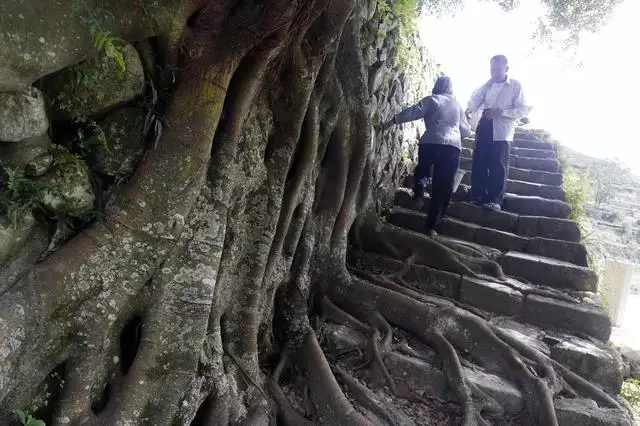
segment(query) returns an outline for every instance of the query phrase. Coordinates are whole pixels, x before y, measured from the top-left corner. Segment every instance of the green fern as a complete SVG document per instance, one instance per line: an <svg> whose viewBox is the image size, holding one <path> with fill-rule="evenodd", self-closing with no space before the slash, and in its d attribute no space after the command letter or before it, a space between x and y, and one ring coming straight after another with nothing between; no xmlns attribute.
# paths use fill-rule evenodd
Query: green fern
<svg viewBox="0 0 640 426"><path fill-rule="evenodd" d="M29 216L31 212L39 207L39 196L50 187L46 182L29 178L25 174L21 169L7 168L5 170L7 175L6 190L0 193L0 205L6 213L13 226L16 227L24 221Z"/></svg>
<svg viewBox="0 0 640 426"><path fill-rule="evenodd" d="M15 414L20 425L25 426L46 426L45 422L41 420L32 417L32 415L21 410L14 410L14 414Z"/></svg>
<svg viewBox="0 0 640 426"><path fill-rule="evenodd" d="M111 32L100 29L92 26L90 29L92 39L94 47L100 52L103 52L107 57L116 61L122 72L126 72L126 65L122 49L117 45L124 42L123 40L112 36Z"/></svg>

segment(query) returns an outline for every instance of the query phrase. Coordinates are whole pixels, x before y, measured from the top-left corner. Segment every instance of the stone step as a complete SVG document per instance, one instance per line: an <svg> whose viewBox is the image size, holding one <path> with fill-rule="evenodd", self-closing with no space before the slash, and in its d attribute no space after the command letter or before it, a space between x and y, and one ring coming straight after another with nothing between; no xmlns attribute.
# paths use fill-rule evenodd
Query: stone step
<svg viewBox="0 0 640 426"><path fill-rule="evenodd" d="M523 324L511 318L497 317L489 321L510 336L532 347L568 368L575 373L598 385L611 394L618 394L623 381L623 360L615 348L594 340L589 340L528 324Z"/></svg>
<svg viewBox="0 0 640 426"><path fill-rule="evenodd" d="M556 159L538 158L522 157L511 155L510 158L510 166L524 169L542 171L552 173L560 173L560 164ZM460 168L467 170L472 170L472 157L468 157L460 156Z"/></svg>
<svg viewBox="0 0 640 426"><path fill-rule="evenodd" d="M544 198L556 200L565 201L565 196L564 189L560 186L547 185L531 182L516 180L512 179L508 179L507 184L507 192L514 194L528 196L538 196ZM460 184L471 185L471 172L465 172Z"/></svg>
<svg viewBox="0 0 640 426"><path fill-rule="evenodd" d="M555 151L547 149L535 149L531 148L511 147L511 154L522 157L536 158L553 159L557 159L557 155Z"/></svg>
<svg viewBox="0 0 640 426"><path fill-rule="evenodd" d="M497 230L504 231L526 237L538 237L575 242L581 242L581 232L578 224L571 220L555 218L521 215L505 211L497 212L487 210L479 206L463 202L451 202L447 211L448 216L462 220L466 222ZM413 200L411 192L405 189L396 190L395 205L409 209L417 210ZM426 213L428 208L428 200L426 198L418 210Z"/></svg>
<svg viewBox="0 0 640 426"><path fill-rule="evenodd" d="M527 196L512 194L506 194L503 203L503 208L508 211L520 214L534 215L539 216L561 218L566 219L571 215L572 209L570 205L562 201L548 199L536 196Z"/></svg>
<svg viewBox="0 0 640 426"><path fill-rule="evenodd" d="M509 174L508 178L514 180L551 186L561 186L563 182L563 175L560 173L554 173L536 170L522 169L515 167L509 167ZM460 169L466 171L470 176L471 172L471 166L472 162L467 161L463 162L461 156Z"/></svg>
<svg viewBox="0 0 640 426"><path fill-rule="evenodd" d="M611 322L607 312L603 307L592 302L585 296L575 293L557 291L558 295L565 294L575 296L573 302L532 294L536 286L510 279L506 283L502 283L464 276L412 263L404 277L406 282L424 292L450 298L485 311L504 316L509 316L533 325L560 330L576 334L583 333L606 343L611 333ZM387 273L401 270L404 263L381 254L367 253L350 253L349 262L358 269L363 269L375 273Z"/></svg>
<svg viewBox="0 0 640 426"><path fill-rule="evenodd" d="M552 159L557 159L557 155L555 151L546 149L538 149L524 148L510 147L510 154L516 156L527 157L531 158ZM472 157L474 147L463 147L462 156L467 157Z"/></svg>
<svg viewBox="0 0 640 426"><path fill-rule="evenodd" d="M598 285L598 276L595 270L585 267L547 257L514 251L509 251L501 256L498 261L506 274L528 281L535 284L578 291L596 292Z"/></svg>
<svg viewBox="0 0 640 426"><path fill-rule="evenodd" d="M514 251L543 256L571 263L579 266L588 267L588 257L586 247L581 243L572 242L536 237L524 237L512 233L484 227L446 216L437 227L436 230L439 234L448 236L494 248L503 252ZM397 207L392 210L388 219L390 223L418 232L425 232L426 214L418 211Z"/></svg>
<svg viewBox="0 0 640 426"><path fill-rule="evenodd" d="M534 326L519 323L504 317L490 320L505 333L534 347L611 394L618 394L622 380L622 363L615 355L615 350L602 344L548 330L542 330ZM420 359L395 352L389 352L384 358L385 365L401 389L407 393L412 392L442 399L455 398L440 365L436 354L427 349L422 349L424 358ZM601 408L590 399L578 398L573 399L557 398L553 403L560 425L567 426L578 425L601 426L629 426L633 424L627 413L619 409ZM477 366L463 366L462 372L467 380L497 401L504 409L506 413L514 417L520 416L525 408L525 401L519 388L508 380ZM343 325L326 322L324 346L330 350L343 351L366 343L368 336ZM377 373L370 379L381 386L386 385ZM577 351L555 351L557 347L576 347ZM556 352L567 356L555 357Z"/></svg>
<svg viewBox="0 0 640 426"><path fill-rule="evenodd" d="M527 139L516 135L513 142L511 144L512 148L516 148L540 150L549 151L555 153L556 149L555 145L536 139ZM474 138L463 138L462 143L463 147L473 149L475 145L475 142Z"/></svg>

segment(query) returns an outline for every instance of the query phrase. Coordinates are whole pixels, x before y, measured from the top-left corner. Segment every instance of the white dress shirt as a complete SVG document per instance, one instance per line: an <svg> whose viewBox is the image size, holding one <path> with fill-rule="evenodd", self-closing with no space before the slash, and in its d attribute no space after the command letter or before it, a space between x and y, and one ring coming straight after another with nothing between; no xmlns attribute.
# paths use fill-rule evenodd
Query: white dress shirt
<svg viewBox="0 0 640 426"><path fill-rule="evenodd" d="M486 109L499 108L502 110L502 115L498 118L493 120L493 140L498 141L513 141L517 121L527 115L531 108L526 105L521 84L516 80L507 77L507 80L501 83L495 83L490 80L472 94L468 107L472 114L477 111Z"/></svg>

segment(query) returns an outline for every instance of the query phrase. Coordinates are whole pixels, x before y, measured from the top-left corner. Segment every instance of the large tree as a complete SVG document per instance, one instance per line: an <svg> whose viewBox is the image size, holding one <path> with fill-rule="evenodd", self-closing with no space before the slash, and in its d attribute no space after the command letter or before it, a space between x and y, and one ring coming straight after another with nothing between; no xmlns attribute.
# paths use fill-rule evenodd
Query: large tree
<svg viewBox="0 0 640 426"><path fill-rule="evenodd" d="M503 277L499 266L472 248L441 243L380 222L381 209L400 180L400 147L394 134L380 135L375 124L393 112L372 110L374 79L363 58L363 13L376 3L351 0L246 0L135 2L50 2L43 10L37 2L8 2L1 14L3 33L28 34L23 21L39 28L57 42L41 60L26 60L25 51L5 49L0 72L2 91L22 90L39 78L82 60L92 49L91 20L83 19L79 9L107 11L114 19L105 19L100 29L150 49L147 73L159 92L168 94L163 111L164 130L149 148L132 176L118 187L102 215L56 251L1 288L0 303L0 423L7 424L13 409L30 407L43 391L48 405L38 413L52 424L190 424L266 424L277 412L286 424L370 424L355 406L365 407L386 421L389 415L351 374L329 361L317 338L315 318L329 318L371 336L364 355L380 364L380 352L391 351L392 326L407 331L434 349L441 358L465 424L483 424L481 413L494 406L462 377L458 352L473 348L475 360L490 370L508 371L526 396L528 416L534 424L557 425L551 399L569 382L574 390L613 407L618 403L536 351L523 346L472 313L450 301L424 295L404 285L402 270L392 276L353 274L346 262L349 252L365 250L473 276ZM280 384L286 370L289 382L313 407L305 414ZM396 80L374 96L390 100L403 86ZM383 367L382 373L395 393L393 380ZM4 49L15 39L0 39ZM404 396L424 404L421 396Z"/></svg>

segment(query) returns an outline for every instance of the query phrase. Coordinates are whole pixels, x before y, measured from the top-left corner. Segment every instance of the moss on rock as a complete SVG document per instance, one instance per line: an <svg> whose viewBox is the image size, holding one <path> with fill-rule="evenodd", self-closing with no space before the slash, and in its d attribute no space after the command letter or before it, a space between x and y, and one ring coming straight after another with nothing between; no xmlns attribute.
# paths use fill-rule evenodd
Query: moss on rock
<svg viewBox="0 0 640 426"><path fill-rule="evenodd" d="M47 211L57 217L72 216L83 216L92 211L95 199L92 187L88 168L82 159L72 154L64 148L56 146L54 150L53 168L41 179L47 181L46 189L39 194L39 201Z"/></svg>
<svg viewBox="0 0 640 426"><path fill-rule="evenodd" d="M130 101L142 94L144 86L144 72L140 58L135 48L130 44L125 44L120 48L125 64L124 72L116 61L101 53L93 56L85 61L42 79L40 84L46 95L49 104L52 120L81 117L87 117L102 113L113 107Z"/></svg>
<svg viewBox="0 0 640 426"><path fill-rule="evenodd" d="M91 169L97 172L119 179L127 178L134 170L144 151L144 135L145 113L142 109L135 107L119 108L96 123L92 121L88 128L87 137L80 142L80 146Z"/></svg>

